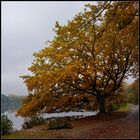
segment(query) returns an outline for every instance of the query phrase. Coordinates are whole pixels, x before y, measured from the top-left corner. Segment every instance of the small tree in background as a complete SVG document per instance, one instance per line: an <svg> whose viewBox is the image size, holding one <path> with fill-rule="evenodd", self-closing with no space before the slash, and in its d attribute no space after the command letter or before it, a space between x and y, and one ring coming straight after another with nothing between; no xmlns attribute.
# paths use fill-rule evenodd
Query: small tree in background
<svg viewBox="0 0 140 140"><path fill-rule="evenodd" d="M129 103L138 104L139 98L139 93L138 95L139 91L138 89L139 87L139 79L135 80L132 84L129 85L126 92L127 92L128 101Z"/></svg>
<svg viewBox="0 0 140 140"><path fill-rule="evenodd" d="M3 114L2 116L1 114L1 135L8 134L6 133L11 133L13 130L13 125L12 121L8 119L8 116Z"/></svg>

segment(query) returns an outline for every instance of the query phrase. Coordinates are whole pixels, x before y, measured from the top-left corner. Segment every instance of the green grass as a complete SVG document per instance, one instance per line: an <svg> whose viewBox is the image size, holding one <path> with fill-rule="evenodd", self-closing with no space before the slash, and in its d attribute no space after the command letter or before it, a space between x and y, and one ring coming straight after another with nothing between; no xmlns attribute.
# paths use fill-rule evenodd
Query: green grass
<svg viewBox="0 0 140 140"><path fill-rule="evenodd" d="M14 133L3 135L2 134L1 139L8 139L19 138L23 139L21 138L27 139L30 137L28 136L23 134L23 132L14 132Z"/></svg>
<svg viewBox="0 0 140 140"><path fill-rule="evenodd" d="M28 129L24 130L23 130L9 134L3 135L2 134L1 139L37 139L44 138L48 138L48 132L47 131L42 129L41 127L40 130L38 129L34 131L26 130ZM38 128L40 127L39 125ZM52 132L53 134L53 131Z"/></svg>
<svg viewBox="0 0 140 140"><path fill-rule="evenodd" d="M38 133L31 132L27 132L23 130L22 131L12 132L14 133L3 135L2 134L1 139L34 139L40 137L42 135L41 131L38 131Z"/></svg>
<svg viewBox="0 0 140 140"><path fill-rule="evenodd" d="M130 106L127 102L127 104L121 106L117 111L118 112L129 112L130 110Z"/></svg>

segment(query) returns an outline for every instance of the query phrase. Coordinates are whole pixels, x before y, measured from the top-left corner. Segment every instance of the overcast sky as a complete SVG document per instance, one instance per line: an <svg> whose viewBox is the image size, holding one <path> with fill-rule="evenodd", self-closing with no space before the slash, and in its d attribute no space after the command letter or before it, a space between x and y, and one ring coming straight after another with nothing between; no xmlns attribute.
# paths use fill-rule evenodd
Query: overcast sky
<svg viewBox="0 0 140 140"><path fill-rule="evenodd" d="M9 2L3 1L1 9L2 28L2 89L1 93L7 95L11 94L22 95L27 95L27 91L26 87L21 78L18 77L21 75L28 74L27 68L32 64L33 58L32 54L36 51L41 50L45 45L45 41L53 39L54 34L53 29L56 21L58 21L62 24L66 24L68 20L70 20L79 12L83 11L85 4L90 3L96 3L94 2L67 2L69 1L61 2L26 2L22 1L16 2Z"/></svg>

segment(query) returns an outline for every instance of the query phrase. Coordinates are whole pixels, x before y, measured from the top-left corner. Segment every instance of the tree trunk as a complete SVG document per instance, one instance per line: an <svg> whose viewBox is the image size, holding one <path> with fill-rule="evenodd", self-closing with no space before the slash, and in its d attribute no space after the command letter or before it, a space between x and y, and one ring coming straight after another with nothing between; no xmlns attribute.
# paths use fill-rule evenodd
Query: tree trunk
<svg viewBox="0 0 140 140"><path fill-rule="evenodd" d="M105 113L105 97L103 95L99 95L97 98L99 105L99 113Z"/></svg>

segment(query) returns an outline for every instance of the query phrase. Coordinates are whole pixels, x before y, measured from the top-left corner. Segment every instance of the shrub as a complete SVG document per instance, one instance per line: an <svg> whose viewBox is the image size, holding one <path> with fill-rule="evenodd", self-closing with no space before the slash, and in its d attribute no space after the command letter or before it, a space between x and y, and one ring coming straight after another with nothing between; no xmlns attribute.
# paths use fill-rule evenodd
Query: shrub
<svg viewBox="0 0 140 140"><path fill-rule="evenodd" d="M125 94L118 94L111 96L107 98L106 103L106 107L107 111L111 112L109 111L115 111L119 109L122 105L126 105L127 103L127 98Z"/></svg>
<svg viewBox="0 0 140 140"><path fill-rule="evenodd" d="M138 95L137 95L134 93L128 93L127 98L129 103L130 103L138 105L139 103Z"/></svg>
<svg viewBox="0 0 140 140"><path fill-rule="evenodd" d="M115 104L112 104L111 106L111 110L114 111L120 108L119 107L119 106Z"/></svg>
<svg viewBox="0 0 140 140"><path fill-rule="evenodd" d="M42 117L40 116L33 116L29 118L25 118L24 123L22 126L22 129L28 129L33 127L37 125L41 125L41 124L45 123L46 120Z"/></svg>
<svg viewBox="0 0 140 140"><path fill-rule="evenodd" d="M1 114L1 135L8 134L6 133L11 133L13 130L13 125L12 121L8 119L8 116L3 114L2 116Z"/></svg>

